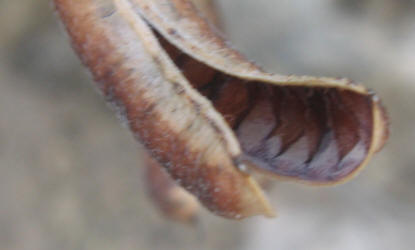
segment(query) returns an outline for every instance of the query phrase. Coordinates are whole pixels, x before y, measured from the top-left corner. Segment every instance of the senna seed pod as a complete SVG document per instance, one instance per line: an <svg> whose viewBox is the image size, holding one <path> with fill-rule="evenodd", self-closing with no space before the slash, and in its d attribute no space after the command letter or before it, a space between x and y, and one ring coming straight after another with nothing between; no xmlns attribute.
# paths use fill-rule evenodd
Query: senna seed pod
<svg viewBox="0 0 415 250"><path fill-rule="evenodd" d="M385 112L376 96L360 85L344 79L286 76L266 73L232 49L225 42L198 13L188 0L55 0L56 7L71 37L73 46L82 60L89 68L104 95L122 112L135 136L179 184L197 197L201 203L213 212L224 217L238 219L259 214L272 216L273 212L257 183L244 170L249 167L272 176L296 180L313 184L333 184L342 182L354 176L383 145L387 137L387 121Z"/></svg>
<svg viewBox="0 0 415 250"><path fill-rule="evenodd" d="M150 23L155 31L172 46L188 55L186 59L200 62L207 68L214 68L216 73L207 85L205 79L189 82L207 97L227 121L234 131L242 148L242 159L255 168L278 177L293 179L314 184L333 184L342 182L351 178L368 162L374 152L379 151L387 139L388 133L387 115L378 97L363 86L346 79L319 78L306 76L286 76L266 73L254 64L248 61L236 51L228 47L226 42L211 29L209 24L198 16L192 5L186 0L128 0L136 14ZM174 62L180 68L185 58Z"/></svg>
<svg viewBox="0 0 415 250"><path fill-rule="evenodd" d="M89 68L104 95L125 116L131 130L152 156L187 190L193 194L209 209L219 215L230 218L241 218L258 214L272 216L273 212L259 187L251 177L239 171L241 152L238 142L222 117L209 102L194 90L159 45L156 37L147 22L135 13L128 1L80 0L55 0L56 8L72 40L72 44L85 65Z"/></svg>
<svg viewBox="0 0 415 250"><path fill-rule="evenodd" d="M200 206L196 198L175 182L157 161L151 158L145 151L143 154L145 174L144 175L144 179L149 198L162 214L166 218L187 224L194 224L197 220L198 213L200 212ZM196 7L200 13L217 27L222 26L218 17L216 7L213 0L192 0L192 2ZM199 75L206 75L206 72L201 72L193 67L188 71L191 72L193 77L197 77ZM176 51L174 57L180 56L180 51ZM173 47L170 47L170 54L173 53ZM260 182L261 187L263 187L262 183ZM192 64L187 65L191 67Z"/></svg>

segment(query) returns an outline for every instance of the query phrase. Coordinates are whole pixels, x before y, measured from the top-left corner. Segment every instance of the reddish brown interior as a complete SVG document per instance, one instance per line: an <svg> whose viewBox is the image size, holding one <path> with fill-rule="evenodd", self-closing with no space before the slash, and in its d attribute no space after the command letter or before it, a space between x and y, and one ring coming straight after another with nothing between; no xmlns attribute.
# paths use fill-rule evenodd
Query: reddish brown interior
<svg viewBox="0 0 415 250"><path fill-rule="evenodd" d="M249 81L225 74L206 65L181 52L155 31L162 46L193 87L212 102L217 111L221 113L238 138L244 153L243 158L259 169L281 176L291 177L312 182L336 182L346 177L358 168L367 155L371 141L373 120L372 115L372 103L370 97L345 90L329 88L278 86L260 82Z"/></svg>

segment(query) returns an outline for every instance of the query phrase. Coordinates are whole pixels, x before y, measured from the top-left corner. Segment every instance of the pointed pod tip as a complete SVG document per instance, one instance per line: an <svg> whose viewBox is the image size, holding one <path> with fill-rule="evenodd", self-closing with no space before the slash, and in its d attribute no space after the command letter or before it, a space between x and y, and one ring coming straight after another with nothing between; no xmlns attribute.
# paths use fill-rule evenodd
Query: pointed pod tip
<svg viewBox="0 0 415 250"><path fill-rule="evenodd" d="M247 180L249 187L252 191L253 196L252 198L251 205L246 207L246 212L247 216L262 215L269 218L273 218L277 216L275 211L273 207L271 205L268 199L259 185L251 176L247 176Z"/></svg>

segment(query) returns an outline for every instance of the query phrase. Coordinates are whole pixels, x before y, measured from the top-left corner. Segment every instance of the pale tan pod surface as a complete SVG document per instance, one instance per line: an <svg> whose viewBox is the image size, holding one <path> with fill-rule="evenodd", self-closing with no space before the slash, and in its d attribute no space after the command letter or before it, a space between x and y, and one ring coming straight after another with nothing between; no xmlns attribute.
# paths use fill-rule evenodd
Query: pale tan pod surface
<svg viewBox="0 0 415 250"><path fill-rule="evenodd" d="M210 66L228 74L249 80L257 80L270 83L271 84L315 87L319 86L326 87L339 87L349 89L361 93L367 93L367 91L362 85L350 84L350 80L344 79L336 79L323 77L297 76L287 76L275 74L271 74L263 71L254 64L247 60L238 52L229 47L224 39L217 34L211 27L208 22L200 17L195 10L193 5L187 0L127 0L131 3L138 15L141 15L153 25L155 29L176 46L188 54L200 61Z"/></svg>
<svg viewBox="0 0 415 250"><path fill-rule="evenodd" d="M200 211L200 205L196 198L175 182L160 164L156 161L146 152L140 152L143 156L144 174L143 178L149 198L157 208L166 218L187 224L194 224L197 220L198 215ZM192 1L203 16L216 25L219 26L219 21L214 3L210 0L192 0Z"/></svg>
<svg viewBox="0 0 415 250"><path fill-rule="evenodd" d="M254 64L250 62L237 52L228 46L226 41L212 29L208 23L198 15L194 8L189 1L183 0L128 0L134 7L135 12L146 20L165 38L172 44L193 58L219 71L243 80L256 81L272 85L281 86L295 87L336 89L342 92L347 91L352 92L367 98L371 103L371 117L367 119L372 120L369 148L366 153L363 161L350 173L340 180L332 181L305 181L307 183L318 185L334 184L343 182L355 176L367 163L375 152L379 151L384 144L388 135L388 124L386 114L380 103L379 98L365 88L363 85L357 84L347 79L338 79L322 77L300 76L288 76L266 73ZM301 178L276 175L277 178L292 179L304 182Z"/></svg>
<svg viewBox="0 0 415 250"><path fill-rule="evenodd" d="M386 113L375 95L360 85L345 79L339 79L274 75L264 72L231 48L197 12L191 2L183 0L128 0L71 2L56 0L57 6L74 42L74 46L84 61L90 68L104 93L126 116L132 130L151 153L182 186L197 196L204 205L217 214L231 218L240 218L257 214L273 215L257 184L249 176L238 171L248 164L259 170L278 178L292 179L308 183L326 185L344 182L354 176L384 144L388 134ZM63 4L80 8L91 6L90 12L74 11L68 14ZM207 72L203 77L190 74L195 69Z"/></svg>
<svg viewBox="0 0 415 250"><path fill-rule="evenodd" d="M72 40L73 46L82 60L89 68L103 93L112 104L118 107L128 121L130 127L134 134L150 152L182 186L195 195L211 211L224 217L240 219L249 216L261 214L272 216L273 212L255 181L238 170L238 156L240 149L232 133L221 117L206 100L193 90L160 47L146 23L130 9L128 1L92 0L54 0L56 8Z"/></svg>

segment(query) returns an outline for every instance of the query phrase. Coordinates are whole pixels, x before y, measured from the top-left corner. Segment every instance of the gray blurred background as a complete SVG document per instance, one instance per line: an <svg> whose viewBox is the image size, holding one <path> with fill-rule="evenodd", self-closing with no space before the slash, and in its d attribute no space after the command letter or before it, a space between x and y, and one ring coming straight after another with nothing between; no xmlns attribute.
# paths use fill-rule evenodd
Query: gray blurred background
<svg viewBox="0 0 415 250"><path fill-rule="evenodd" d="M357 178L343 185L332 187L310 187L299 184L277 181L269 196L280 215L277 219L254 218L239 222L224 220L202 210L199 225L193 228L166 221L147 199L143 186L139 149L128 130L122 127L94 88L90 78L70 48L67 37L53 12L50 0L0 0L0 249L11 250L26 249L242 249L284 250L289 249L336 249L345 250L412 249L415 242L415 111L414 107L415 84L415 2L410 0L226 0L218 1L228 37L234 45L269 71L286 74L305 74L321 76L345 76L364 83L379 94L390 114L392 133L386 146Z"/></svg>

